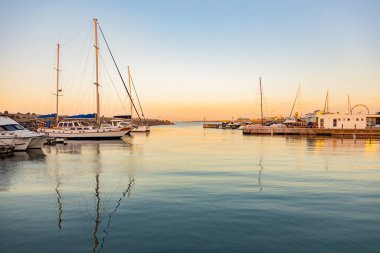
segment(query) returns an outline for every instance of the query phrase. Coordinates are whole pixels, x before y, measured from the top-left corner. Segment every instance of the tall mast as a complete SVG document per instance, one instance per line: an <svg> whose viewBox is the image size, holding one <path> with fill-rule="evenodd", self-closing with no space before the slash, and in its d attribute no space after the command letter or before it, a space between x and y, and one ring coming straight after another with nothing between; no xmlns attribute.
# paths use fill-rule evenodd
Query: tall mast
<svg viewBox="0 0 380 253"><path fill-rule="evenodd" d="M133 105L132 102L133 104L132 93L131 77L130 71L130 67L128 64L128 79L129 85L130 97L131 95L130 100L130 109L131 123L132 121Z"/></svg>
<svg viewBox="0 0 380 253"><path fill-rule="evenodd" d="M350 97L348 93L348 114L352 114L351 109L350 101Z"/></svg>
<svg viewBox="0 0 380 253"><path fill-rule="evenodd" d="M327 112L329 112L329 94L327 90Z"/></svg>
<svg viewBox="0 0 380 253"><path fill-rule="evenodd" d="M57 64L56 71L57 73L56 78L56 123L58 124L58 112L59 106L58 108L59 92L60 92L59 87L59 59L60 45L61 44L57 43Z"/></svg>
<svg viewBox="0 0 380 253"><path fill-rule="evenodd" d="M261 122L262 126L264 125L263 114L263 110L262 95L262 90L261 77L259 77L260 87L261 102Z"/></svg>
<svg viewBox="0 0 380 253"><path fill-rule="evenodd" d="M95 39L95 51L96 67L96 71L95 83L94 83L96 86L96 102L97 106L96 121L98 126L100 126L100 111L99 92L99 86L98 73L99 75L98 68L98 56L99 52L98 39L97 29L98 23L96 18L94 18L93 21L94 21Z"/></svg>
<svg viewBox="0 0 380 253"><path fill-rule="evenodd" d="M327 90L327 92L325 101L324 112L324 113L328 113L329 111L329 94Z"/></svg>

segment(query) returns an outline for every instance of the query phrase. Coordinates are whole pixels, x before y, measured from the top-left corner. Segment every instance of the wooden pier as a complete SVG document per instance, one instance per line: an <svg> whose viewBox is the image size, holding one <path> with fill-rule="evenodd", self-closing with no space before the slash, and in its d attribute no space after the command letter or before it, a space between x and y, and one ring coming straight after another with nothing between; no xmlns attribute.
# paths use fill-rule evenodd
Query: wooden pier
<svg viewBox="0 0 380 253"><path fill-rule="evenodd" d="M332 129L310 128L267 128L253 128L243 129L243 134L262 135L310 135L329 136L364 137L380 137L380 128L368 129Z"/></svg>

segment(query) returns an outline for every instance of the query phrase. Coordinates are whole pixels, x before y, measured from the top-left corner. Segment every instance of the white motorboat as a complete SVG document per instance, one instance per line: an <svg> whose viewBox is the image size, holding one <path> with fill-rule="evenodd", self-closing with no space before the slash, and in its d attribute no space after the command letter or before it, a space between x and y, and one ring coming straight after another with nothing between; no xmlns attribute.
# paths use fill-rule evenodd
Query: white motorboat
<svg viewBox="0 0 380 253"><path fill-rule="evenodd" d="M8 132L0 131L0 143L4 145L7 145L14 146L14 150L17 151L25 151L30 143L32 139L31 137L21 137L16 135L12 132Z"/></svg>
<svg viewBox="0 0 380 253"><path fill-rule="evenodd" d="M34 132L26 129L19 124L19 123L8 117L0 116L0 133L2 140L8 139L7 142L10 142L14 141L15 146L15 150L38 149L42 148L43 144L45 143L47 138L46 134Z"/></svg>

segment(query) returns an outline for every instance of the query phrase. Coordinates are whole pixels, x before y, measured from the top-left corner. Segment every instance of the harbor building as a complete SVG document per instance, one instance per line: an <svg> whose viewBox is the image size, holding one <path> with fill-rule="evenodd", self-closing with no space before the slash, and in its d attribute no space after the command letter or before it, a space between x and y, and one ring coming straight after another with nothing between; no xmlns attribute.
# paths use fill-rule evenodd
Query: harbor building
<svg viewBox="0 0 380 253"><path fill-rule="evenodd" d="M374 114L338 114L340 113L332 114L320 114L317 118L318 128L327 129L361 129L376 128L380 128L380 113Z"/></svg>

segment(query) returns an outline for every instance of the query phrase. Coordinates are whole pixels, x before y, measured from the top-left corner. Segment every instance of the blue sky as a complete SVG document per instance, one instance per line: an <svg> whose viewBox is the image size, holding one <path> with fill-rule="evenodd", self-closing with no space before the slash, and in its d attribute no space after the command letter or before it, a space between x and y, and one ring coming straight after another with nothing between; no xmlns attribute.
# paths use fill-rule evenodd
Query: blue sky
<svg viewBox="0 0 380 253"><path fill-rule="evenodd" d="M93 110L93 70L86 70L85 78L78 70L80 57L86 57L91 37L91 20L97 16L124 75L127 65L131 65L133 76L148 116L175 119L229 118L242 116L253 117L258 115L258 76L263 79L266 114L289 114L298 85L301 81L301 97L298 110L304 113L323 107L325 92L329 90L332 110L344 112L348 93L353 103L367 104L372 111L380 111L379 95L380 91L380 33L380 1L152 1L0 1L0 75L1 93L0 110L50 112L54 110L54 98L51 94L54 90L55 47L58 40L62 45L62 83L65 94L62 100L62 114ZM116 114L122 111L119 100L107 85L109 81L104 78L102 107L105 114ZM110 70L119 94L124 96L115 72ZM102 44L101 49L108 69L112 69L112 65ZM88 94L88 100L82 100L83 95ZM91 51L89 61L93 60Z"/></svg>

